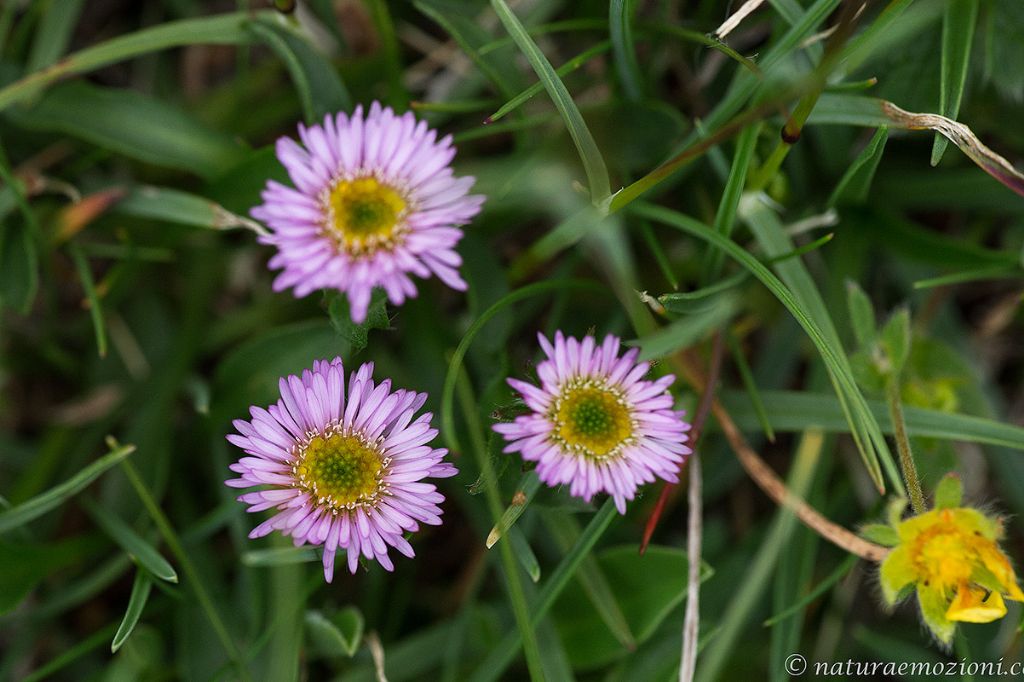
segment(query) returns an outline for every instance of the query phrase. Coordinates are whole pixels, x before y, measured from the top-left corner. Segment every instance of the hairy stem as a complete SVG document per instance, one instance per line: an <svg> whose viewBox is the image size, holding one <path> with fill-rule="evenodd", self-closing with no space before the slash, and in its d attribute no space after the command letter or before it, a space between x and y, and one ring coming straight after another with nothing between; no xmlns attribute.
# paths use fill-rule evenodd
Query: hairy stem
<svg viewBox="0 0 1024 682"><path fill-rule="evenodd" d="M899 390L899 381L894 378L887 381L886 394L889 411L894 429L894 437L897 447L903 477L907 487L912 508L915 514L922 514L925 510L924 497L906 429Z"/></svg>

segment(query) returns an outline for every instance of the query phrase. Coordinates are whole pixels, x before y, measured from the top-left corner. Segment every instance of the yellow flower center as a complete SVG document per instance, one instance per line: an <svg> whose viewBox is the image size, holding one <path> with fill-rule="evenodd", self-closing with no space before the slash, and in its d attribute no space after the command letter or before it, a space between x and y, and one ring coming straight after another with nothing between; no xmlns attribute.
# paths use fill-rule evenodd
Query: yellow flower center
<svg viewBox="0 0 1024 682"><path fill-rule="evenodd" d="M373 506L384 489L382 475L387 463L381 451L372 443L368 443L360 435L341 432L328 432L313 437L299 450L292 470L299 482L299 486L309 492L322 504L326 504L336 512L341 508L353 509L360 506Z"/></svg>
<svg viewBox="0 0 1024 682"><path fill-rule="evenodd" d="M555 441L570 449L594 459L604 459L618 454L619 449L631 439L634 427L628 407L620 394L604 386L588 382L570 384L564 389L552 410L552 419L556 427L552 435Z"/></svg>
<svg viewBox="0 0 1024 682"><path fill-rule="evenodd" d="M381 249L391 249L404 231L404 220L408 207L406 200L395 188L380 182L373 176L338 180L322 199L326 217L326 231L336 242L340 249L353 256L369 255Z"/></svg>
<svg viewBox="0 0 1024 682"><path fill-rule="evenodd" d="M975 554L971 545L971 538L953 525L940 523L922 532L915 540L911 550L912 560L919 573L929 585L945 590L956 586L969 580L975 563Z"/></svg>

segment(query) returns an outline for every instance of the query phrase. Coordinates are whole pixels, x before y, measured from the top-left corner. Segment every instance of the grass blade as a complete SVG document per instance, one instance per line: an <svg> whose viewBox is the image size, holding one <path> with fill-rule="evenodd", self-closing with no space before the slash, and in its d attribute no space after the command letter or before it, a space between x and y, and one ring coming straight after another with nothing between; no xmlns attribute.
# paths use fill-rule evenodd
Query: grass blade
<svg viewBox="0 0 1024 682"><path fill-rule="evenodd" d="M353 105L351 97L333 64L315 49L304 36L282 24L269 18L251 23L250 30L275 52L284 63L301 100L306 123L311 124L321 121L325 115L351 110Z"/></svg>
<svg viewBox="0 0 1024 682"><path fill-rule="evenodd" d="M34 497L19 505L0 513L0 533L7 532L24 524L59 506L81 491L102 474L123 460L135 451L135 445L115 446L106 454L85 467L68 480Z"/></svg>
<svg viewBox="0 0 1024 682"><path fill-rule="evenodd" d="M107 339L101 302L97 293L91 271L87 262L80 249L73 242L68 245L69 252L76 267L89 307L89 311L93 326L99 358L105 358L107 353Z"/></svg>
<svg viewBox="0 0 1024 682"><path fill-rule="evenodd" d="M939 112L944 116L955 120L958 115L966 80L977 19L979 0L956 0L945 3L945 9L943 21ZM948 145L948 139L937 133L934 141L931 158L931 166L938 165Z"/></svg>
<svg viewBox="0 0 1024 682"><path fill-rule="evenodd" d="M115 38L95 46L74 53L53 66L33 73L0 90L0 112L17 102L26 100L51 84L74 75L87 73L101 67L152 52L186 45L203 44L239 45L251 42L250 34L244 28L254 16L246 11L221 15L170 22Z"/></svg>
<svg viewBox="0 0 1024 682"><path fill-rule="evenodd" d="M153 583L145 571L137 569L125 615L114 636L111 646L111 652L116 653L133 631L143 611L149 596Z"/></svg>
<svg viewBox="0 0 1024 682"><path fill-rule="evenodd" d="M1024 427L1004 423L981 417L908 406L904 408L908 434L912 436L980 443L1024 450ZM798 431L808 423L813 423L830 432L848 432L850 426L844 417L841 406L833 395L790 391L763 391L763 395L768 418L776 430L789 432ZM723 402L742 429L757 428L758 422L744 393L726 390L723 394ZM885 402L872 400L867 403L884 433L892 434L893 428Z"/></svg>
<svg viewBox="0 0 1024 682"><path fill-rule="evenodd" d="M178 583L178 576L168 561L150 544L142 538L129 526L112 512L90 500L84 498L82 504L93 519L121 548L135 559L137 563L156 577L172 583Z"/></svg>
<svg viewBox="0 0 1024 682"><path fill-rule="evenodd" d="M769 627L794 615L823 594L848 573L860 558L855 555L849 555L834 571L805 596L781 612L776 614L764 621L763 626Z"/></svg>
<svg viewBox="0 0 1024 682"><path fill-rule="evenodd" d="M262 235L268 233L264 227L252 220L229 211L219 204L204 197L174 189L150 186L138 186L131 189L111 210L114 212L137 217L217 230L236 228L245 228Z"/></svg>
<svg viewBox="0 0 1024 682"><path fill-rule="evenodd" d="M769 442L775 443L775 432L767 413L761 391L757 387L755 379L738 340L732 332L727 332L726 337L737 371L740 376L742 383L762 429Z"/></svg>
<svg viewBox="0 0 1024 682"><path fill-rule="evenodd" d="M731 235L735 222L736 214L746 181L747 174L761 127L759 124L749 126L743 130L736 142L736 148L730 172L715 216L714 229L720 234L726 237ZM706 261L701 281L706 284L718 278L724 256L720 250L713 248Z"/></svg>
<svg viewBox="0 0 1024 682"><path fill-rule="evenodd" d="M612 46L611 41L602 41L567 61L555 71L557 76L562 77L577 70L584 64L599 55L609 50ZM489 124L497 121L516 109L545 88L544 83L539 81L524 90L500 107L484 121Z"/></svg>
<svg viewBox="0 0 1024 682"><path fill-rule="evenodd" d="M317 551L309 547L282 547L247 551L241 554L241 562L245 565L251 567L270 567L282 565L320 561L320 557Z"/></svg>
<svg viewBox="0 0 1024 682"><path fill-rule="evenodd" d="M836 337L833 329L829 337L784 283L748 252L733 242L721 236L710 227L683 214L664 208L644 203L637 206L635 212L648 218L674 227L716 245L760 280L794 316L807 333L832 373L838 392L842 392L852 400L857 416L856 420L851 416L850 423L851 429L865 429L875 447L884 454L883 459L895 489L902 492L902 484L875 417L869 413L866 403L850 371L846 357L839 345L827 339Z"/></svg>
<svg viewBox="0 0 1024 682"><path fill-rule="evenodd" d="M609 4L609 24L615 67L627 100L632 101L639 101L643 94L643 81L636 55L632 32L632 23L635 10L635 0L612 0Z"/></svg>
<svg viewBox="0 0 1024 682"><path fill-rule="evenodd" d="M507 537L512 546L512 550L518 562L530 578L533 583L539 582L541 575L541 569L537 558L525 536L519 528L516 527L509 530Z"/></svg>
<svg viewBox="0 0 1024 682"><path fill-rule="evenodd" d="M55 0L48 3L36 33L26 66L26 71L32 72L51 65L64 53L73 34L76 22L80 16L84 0Z"/></svg>
<svg viewBox="0 0 1024 682"><path fill-rule="evenodd" d="M547 614L555 600L575 573L584 559L617 515L613 500L608 499L594 516L584 530L575 546L562 560L546 581L538 594L530 615L530 624L535 627ZM520 643L519 631L511 631L506 634L477 668L469 678L470 682L493 682L499 679L514 659Z"/></svg>
<svg viewBox="0 0 1024 682"><path fill-rule="evenodd" d="M534 470L524 473L516 488L516 492L511 503L506 509L498 523L492 529L486 540L485 546L489 549L500 540L503 536L515 523L522 514L540 487L540 479Z"/></svg>
<svg viewBox="0 0 1024 682"><path fill-rule="evenodd" d="M491 4L504 26L525 56L544 85L563 119L570 135L578 151L587 176L592 203L601 206L610 195L610 183L606 166L594 139L564 84L560 80L551 64L530 37L523 26L504 0L491 0Z"/></svg>
<svg viewBox="0 0 1024 682"><path fill-rule="evenodd" d="M867 201L872 181L883 154L888 137L889 132L887 127L881 127L875 134L866 146L846 171L833 191L827 203L830 208L840 204L862 204Z"/></svg>

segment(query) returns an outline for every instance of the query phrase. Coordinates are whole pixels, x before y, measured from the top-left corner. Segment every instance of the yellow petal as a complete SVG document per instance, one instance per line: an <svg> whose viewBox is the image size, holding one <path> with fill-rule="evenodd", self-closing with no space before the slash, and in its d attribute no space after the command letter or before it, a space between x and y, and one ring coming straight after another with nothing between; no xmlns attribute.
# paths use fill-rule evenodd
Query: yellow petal
<svg viewBox="0 0 1024 682"><path fill-rule="evenodd" d="M987 623L1003 617L1007 611L1004 601L999 592L993 592L971 585L964 585L959 588L952 603L946 612L946 618L952 621L957 621L979 623Z"/></svg>
<svg viewBox="0 0 1024 682"><path fill-rule="evenodd" d="M1017 583L1016 577L1011 564L1005 555L993 542L985 540L978 540L975 545L975 549L981 559L983 564L999 582L1002 592L1011 599L1017 601L1024 601L1024 595Z"/></svg>

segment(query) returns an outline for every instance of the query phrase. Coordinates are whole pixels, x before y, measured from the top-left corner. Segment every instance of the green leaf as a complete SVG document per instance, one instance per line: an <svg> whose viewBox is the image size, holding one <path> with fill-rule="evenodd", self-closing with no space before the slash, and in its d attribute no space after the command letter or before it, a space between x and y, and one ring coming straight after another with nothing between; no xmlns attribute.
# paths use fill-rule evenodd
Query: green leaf
<svg viewBox="0 0 1024 682"><path fill-rule="evenodd" d="M890 364L890 368L894 375L898 376L902 371L909 356L911 345L910 315L908 310L902 309L892 315L879 333L879 342L885 352Z"/></svg>
<svg viewBox="0 0 1024 682"><path fill-rule="evenodd" d="M105 358L107 351L107 343L106 332L101 302L97 294L89 265L81 251L76 244L70 243L68 248L82 284L83 289L89 304L89 311L94 330L99 358Z"/></svg>
<svg viewBox="0 0 1024 682"><path fill-rule="evenodd" d="M651 545L642 557L631 544L608 549L596 554L598 565L607 577L615 598L639 644L650 637L664 619L684 600L686 593L687 558L683 550ZM582 671L601 667L627 654L628 650L613 637L599 617L579 583L571 583L558 599L552 613L557 629L574 669ZM702 567L701 578L705 581L712 573L708 567Z"/></svg>
<svg viewBox="0 0 1024 682"><path fill-rule="evenodd" d="M881 127L875 134L863 150L849 167L830 196L827 206L863 204L867 201L874 176L883 154L890 130L886 127Z"/></svg>
<svg viewBox="0 0 1024 682"><path fill-rule="evenodd" d="M82 504L93 519L121 548L135 559L137 563L156 577L172 583L178 583L178 577L173 567L152 545L142 538L129 526L112 512L84 497Z"/></svg>
<svg viewBox="0 0 1024 682"><path fill-rule="evenodd" d="M638 101L643 97L643 79L637 59L632 33L632 24L635 11L635 0L612 0L609 4L609 26L612 43L615 68L627 100Z"/></svg>
<svg viewBox="0 0 1024 682"><path fill-rule="evenodd" d="M730 294L717 296L706 302L701 310L694 311L653 332L627 344L641 347L640 360L648 360L665 357L681 349L687 348L703 339L706 335L728 323L739 308L739 298Z"/></svg>
<svg viewBox="0 0 1024 682"><path fill-rule="evenodd" d="M352 109L352 99L337 70L331 62L314 48L304 36L274 18L267 17L250 23L249 29L271 48L284 63L288 70L301 101L307 124L318 123L325 116Z"/></svg>
<svg viewBox="0 0 1024 682"><path fill-rule="evenodd" d="M118 37L72 54L55 65L33 73L0 90L0 112L15 103L29 98L53 83L70 76L89 72L107 65L159 50L194 44L223 44L236 45L250 43L251 37L243 28L254 15L248 12L238 12L224 15L169 22Z"/></svg>
<svg viewBox="0 0 1024 682"><path fill-rule="evenodd" d="M320 561L320 557L316 550L306 547L284 547L255 550L250 550L242 553L241 562L245 565L251 567L270 567L282 565L287 565Z"/></svg>
<svg viewBox="0 0 1024 682"><path fill-rule="evenodd" d="M540 580L541 574L541 569L538 560L529 543L519 527L512 527L507 534L507 538L511 544L513 553L520 565L530 578L532 582L536 583Z"/></svg>
<svg viewBox="0 0 1024 682"><path fill-rule="evenodd" d="M936 488L935 495L935 507L939 509L954 508L961 506L963 495L963 488L960 476L954 473L950 473L942 478Z"/></svg>
<svg viewBox="0 0 1024 682"><path fill-rule="evenodd" d="M267 232L258 223L242 216L236 215L217 203L204 197L175 189L150 186L135 186L118 202L111 207L112 212L136 217L152 219L196 227L218 230L237 228L247 228L259 234Z"/></svg>
<svg viewBox="0 0 1024 682"><path fill-rule="evenodd" d="M939 114L955 120L958 115L965 85L977 20L979 0L946 0L943 21ZM940 134L936 134L932 150L931 165L935 166L939 163L948 144L948 140Z"/></svg>
<svg viewBox="0 0 1024 682"><path fill-rule="evenodd" d="M380 288L373 290L366 318L362 323L356 323L352 320L348 298L344 293L331 293L328 309L331 322L335 330L350 346L352 355L362 351L367 346L370 329L387 329L391 326L387 310L387 294Z"/></svg>
<svg viewBox="0 0 1024 682"><path fill-rule="evenodd" d="M21 526L55 508L61 505L86 487L95 479L135 451L135 445L120 446L86 466L71 478L39 495L32 498L21 504L0 513L0 534Z"/></svg>
<svg viewBox="0 0 1024 682"><path fill-rule="evenodd" d="M149 596L153 583L145 571L137 569L129 601L124 617L114 636L111 646L111 652L115 654L128 638L134 629L143 611Z"/></svg>
<svg viewBox="0 0 1024 682"><path fill-rule="evenodd" d="M883 129L892 124L891 119L883 112L881 99L866 96L841 93L830 93L826 92L821 95L807 120L806 125L837 125L858 126Z"/></svg>
<svg viewBox="0 0 1024 682"><path fill-rule="evenodd" d="M761 125L750 125L743 129L736 142L736 147L725 188L720 199L713 226L716 232L729 238L735 225L735 218L744 189L749 168L757 143L758 136L761 129ZM724 258L724 253L719 249L712 249L704 264L701 282L708 283L717 278Z"/></svg>
<svg viewBox="0 0 1024 682"><path fill-rule="evenodd" d="M11 543L0 539L0 616L14 610L39 583L54 572L82 561L96 544L91 540L81 536L51 544L39 544Z"/></svg>
<svg viewBox="0 0 1024 682"><path fill-rule="evenodd" d="M862 348L869 348L877 333L877 325L873 305L863 289L855 282L851 280L846 282L847 294L847 304L851 324L857 344Z"/></svg>
<svg viewBox="0 0 1024 682"><path fill-rule="evenodd" d="M492 6L508 32L528 60L547 90L564 121L570 135L576 146L588 179L591 199L595 205L602 205L610 195L610 183L607 170L599 150L576 105L565 86L558 77L553 67L531 38L523 26L504 0L491 0Z"/></svg>
<svg viewBox="0 0 1024 682"><path fill-rule="evenodd" d="M592 59L608 51L612 45L610 41L602 41L567 61L554 72L557 76L562 77L577 70ZM544 89L544 83L539 81L516 95L500 107L486 119L488 125L499 120L519 107Z"/></svg>
<svg viewBox="0 0 1024 682"><path fill-rule="evenodd" d="M764 622L764 627L770 627L801 611L823 594L846 575L856 564L859 558L855 555L849 555L834 571L797 602L788 607L783 611L772 616Z"/></svg>
<svg viewBox="0 0 1024 682"><path fill-rule="evenodd" d="M861 528L860 534L867 539L878 544L889 547L895 546L899 544L899 537L897 532L892 526L885 524L868 524Z"/></svg>
<svg viewBox="0 0 1024 682"><path fill-rule="evenodd" d="M1024 427L984 418L910 406L905 406L904 411L909 435L914 436L995 445L1024 451ZM835 396L821 393L778 391L762 391L768 417L776 430L787 432L801 431L810 422L829 432L847 433L850 427ZM741 429L757 429L759 423L745 392L728 390L722 392L722 401ZM866 403L885 433L892 434L892 425L885 402L872 400Z"/></svg>
<svg viewBox="0 0 1024 682"><path fill-rule="evenodd" d="M0 220L0 304L27 313L31 307L38 289L38 255L30 224L26 222L9 218Z"/></svg>
<svg viewBox="0 0 1024 682"><path fill-rule="evenodd" d="M488 549L494 546L515 523L522 514L539 489L541 482L535 470L525 472L517 485L512 501L506 509L498 523L492 529L485 543Z"/></svg>
<svg viewBox="0 0 1024 682"><path fill-rule="evenodd" d="M318 610L308 610L305 615L305 624L313 645L325 655L330 656L344 655L350 658L358 651L362 642L364 627L364 619L361 612L355 606L348 606L328 617Z"/></svg>
<svg viewBox="0 0 1024 682"><path fill-rule="evenodd" d="M229 135L211 129L192 116L164 102L130 89L105 88L82 82L71 82L54 87L31 108L9 111L7 116L14 124L23 129L62 133L79 138L124 156L162 167L186 170L207 178L220 174L239 162L246 152L244 144Z"/></svg>
<svg viewBox="0 0 1024 682"><path fill-rule="evenodd" d="M53 64L66 50L72 36L77 21L80 16L84 0L48 0L43 16L38 26L26 66L26 71L33 72Z"/></svg>
<svg viewBox="0 0 1024 682"><path fill-rule="evenodd" d="M555 600L566 588L579 566L617 515L613 499L608 499L593 517L570 552L566 554L556 568L545 581L531 607L530 622L535 628L547 614ZM477 667L469 678L470 682L492 682L499 679L514 659L521 642L519 630L515 629L507 633L496 645L492 647L482 663Z"/></svg>

